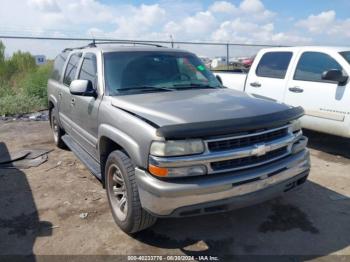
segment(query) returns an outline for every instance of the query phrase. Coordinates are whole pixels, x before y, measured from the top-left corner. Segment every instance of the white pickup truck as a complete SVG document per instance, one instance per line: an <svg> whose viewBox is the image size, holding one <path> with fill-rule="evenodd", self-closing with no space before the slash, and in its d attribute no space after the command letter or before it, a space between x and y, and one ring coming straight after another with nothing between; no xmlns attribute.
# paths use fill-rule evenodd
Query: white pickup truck
<svg viewBox="0 0 350 262"><path fill-rule="evenodd" d="M226 72L215 72L226 87L246 92L256 97L272 100L295 106L302 106L305 111L305 115L302 119L302 126L305 128L344 137L350 138L350 81L347 79L350 74L350 48L334 47L315 47L307 46L305 47L284 47L264 49L258 53L248 73L249 74Z"/></svg>

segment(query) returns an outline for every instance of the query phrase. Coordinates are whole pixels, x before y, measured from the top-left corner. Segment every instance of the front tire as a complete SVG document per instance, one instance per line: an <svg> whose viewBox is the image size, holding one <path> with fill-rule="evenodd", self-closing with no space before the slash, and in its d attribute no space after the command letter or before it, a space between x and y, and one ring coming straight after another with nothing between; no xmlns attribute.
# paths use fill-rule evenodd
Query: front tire
<svg viewBox="0 0 350 262"><path fill-rule="evenodd" d="M156 218L143 209L139 197L138 188L136 182L134 166L133 165L130 158L122 151L116 150L111 153L108 157L105 168L105 175L107 196L114 220L123 231L129 234L138 232L151 226L156 222Z"/></svg>
<svg viewBox="0 0 350 262"><path fill-rule="evenodd" d="M62 139L63 134L64 136L64 131L60 126L57 120L57 110L54 108L53 107L50 113L50 121L54 139L55 145L59 148L64 149L67 147Z"/></svg>

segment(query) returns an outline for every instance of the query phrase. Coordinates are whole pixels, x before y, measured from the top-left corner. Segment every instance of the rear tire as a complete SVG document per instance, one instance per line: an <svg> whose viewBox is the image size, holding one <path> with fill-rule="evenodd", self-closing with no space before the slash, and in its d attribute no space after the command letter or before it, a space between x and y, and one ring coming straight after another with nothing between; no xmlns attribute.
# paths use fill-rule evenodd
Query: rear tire
<svg viewBox="0 0 350 262"><path fill-rule="evenodd" d="M117 150L111 153L108 157L105 168L105 176L107 196L114 220L123 231L129 234L143 230L151 226L156 222L156 218L143 209L139 197L138 188L136 182L134 166L131 160L124 152Z"/></svg>
<svg viewBox="0 0 350 262"><path fill-rule="evenodd" d="M52 108L50 114L50 121L54 139L55 145L59 148L64 149L67 147L62 139L62 136L65 134L63 129L60 126L57 120L57 110L54 108Z"/></svg>

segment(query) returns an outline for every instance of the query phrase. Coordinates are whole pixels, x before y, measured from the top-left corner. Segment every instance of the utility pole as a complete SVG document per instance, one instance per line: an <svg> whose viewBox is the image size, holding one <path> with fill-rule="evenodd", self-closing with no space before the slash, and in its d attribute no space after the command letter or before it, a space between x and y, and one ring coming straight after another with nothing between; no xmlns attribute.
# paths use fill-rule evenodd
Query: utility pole
<svg viewBox="0 0 350 262"><path fill-rule="evenodd" d="M226 54L227 62L226 60L227 67L227 71L229 68L229 43L227 43L226 46Z"/></svg>
<svg viewBox="0 0 350 262"><path fill-rule="evenodd" d="M174 44L173 35L171 34L169 35L171 42L171 47L174 48Z"/></svg>

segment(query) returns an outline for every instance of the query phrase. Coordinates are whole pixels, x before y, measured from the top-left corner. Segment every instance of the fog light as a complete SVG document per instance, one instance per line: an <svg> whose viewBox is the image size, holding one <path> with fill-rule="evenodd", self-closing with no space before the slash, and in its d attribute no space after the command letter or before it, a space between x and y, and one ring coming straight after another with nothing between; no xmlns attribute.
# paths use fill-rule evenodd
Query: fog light
<svg viewBox="0 0 350 262"><path fill-rule="evenodd" d="M200 165L200 166L181 167L179 168L168 168L169 172L169 177L183 177L196 176L205 175L207 172L207 170L205 166Z"/></svg>
<svg viewBox="0 0 350 262"><path fill-rule="evenodd" d="M182 177L199 176L207 174L207 170L206 167L201 165L197 166L182 167L170 168L163 168L155 166L150 164L148 169L150 173L156 176L161 177Z"/></svg>

